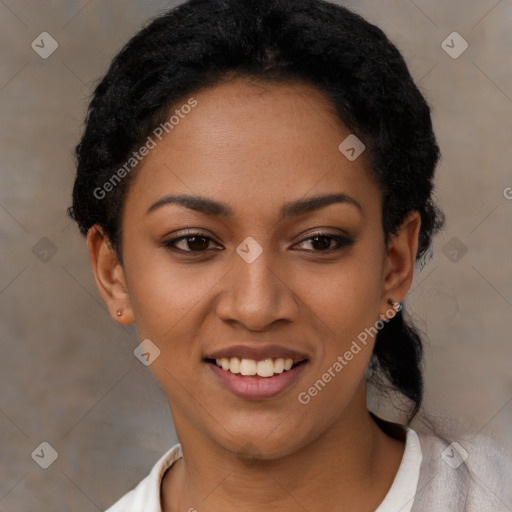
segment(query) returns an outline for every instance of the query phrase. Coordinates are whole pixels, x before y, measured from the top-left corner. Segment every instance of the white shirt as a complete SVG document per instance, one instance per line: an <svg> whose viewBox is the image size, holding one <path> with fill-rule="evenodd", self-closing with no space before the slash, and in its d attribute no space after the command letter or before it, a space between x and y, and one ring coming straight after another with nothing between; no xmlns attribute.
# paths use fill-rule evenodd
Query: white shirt
<svg viewBox="0 0 512 512"><path fill-rule="evenodd" d="M385 498L375 512L411 512L412 506L417 488L422 458L421 446L416 432L407 427L406 444L401 463L392 485ZM162 480L165 473L173 464L183 456L181 445L177 444L164 454L154 466L149 474L133 489L125 495L105 512L162 512L160 497Z"/></svg>

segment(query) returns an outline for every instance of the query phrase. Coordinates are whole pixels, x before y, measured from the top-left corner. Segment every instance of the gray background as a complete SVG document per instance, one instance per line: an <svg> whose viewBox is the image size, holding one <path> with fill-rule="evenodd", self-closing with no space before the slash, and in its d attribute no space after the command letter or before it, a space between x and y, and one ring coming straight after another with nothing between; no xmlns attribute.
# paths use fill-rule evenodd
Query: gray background
<svg viewBox="0 0 512 512"><path fill-rule="evenodd" d="M118 326L108 314L93 281L84 239L66 216L73 179L73 148L79 139L88 96L117 51L149 19L174 3L161 1L76 1L0 0L0 36L2 56L0 68L0 181L0 312L1 357L0 362L0 511L94 512L105 509L146 475L153 464L177 440L165 397L149 370L132 355L138 342L135 329ZM489 435L511 448L512 388L510 325L512 310L512 229L511 119L512 115L512 0L453 1L437 0L368 0L344 2L381 27L403 52L412 73L433 108L435 128L443 155L437 178L439 202L447 215L448 224L435 243L433 260L417 275L406 304L419 328L426 334L427 413L454 430ZM42 59L30 45L43 32L49 32L60 46L48 59ZM466 52L453 60L440 45L455 30L470 44ZM58 453L58 459L45 471L30 456L42 442L48 442Z"/></svg>

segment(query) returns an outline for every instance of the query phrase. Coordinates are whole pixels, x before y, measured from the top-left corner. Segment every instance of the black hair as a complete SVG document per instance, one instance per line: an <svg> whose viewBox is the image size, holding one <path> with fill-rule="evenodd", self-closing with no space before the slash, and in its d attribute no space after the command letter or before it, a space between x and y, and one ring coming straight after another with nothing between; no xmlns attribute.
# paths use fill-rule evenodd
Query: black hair
<svg viewBox="0 0 512 512"><path fill-rule="evenodd" d="M347 8L322 0L190 0L156 17L129 41L112 62L108 71L96 88L89 106L83 135L75 150L77 169L72 206L67 210L84 236L95 223L102 227L122 263L121 218L125 195L136 170L130 172L104 195L96 193L131 156L156 127L166 119L171 106L203 88L212 87L229 77L249 77L255 80L304 82L315 86L327 94L342 122L365 144L370 169L383 195L382 219L385 240L395 233L410 211L418 211L421 216L417 260L421 265L431 253L432 236L444 225L444 216L433 199L433 180L440 153L433 131L429 106L412 79L402 55L381 30ZM410 419L417 413L423 396L422 361L422 342L416 329L404 319L401 311L377 333L373 362L392 386L412 401Z"/></svg>

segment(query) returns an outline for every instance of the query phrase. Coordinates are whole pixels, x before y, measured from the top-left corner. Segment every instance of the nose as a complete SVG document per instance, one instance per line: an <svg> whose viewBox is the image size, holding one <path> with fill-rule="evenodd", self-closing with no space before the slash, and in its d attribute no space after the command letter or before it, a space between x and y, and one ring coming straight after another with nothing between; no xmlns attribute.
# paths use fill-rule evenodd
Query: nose
<svg viewBox="0 0 512 512"><path fill-rule="evenodd" d="M280 321L292 322L297 319L299 311L299 303L293 291L293 282L283 263L277 264L276 258L271 257L270 250L264 250L257 259L249 263L236 254L233 269L225 277L222 284L222 292L218 298L216 310L218 317L227 322L242 324L247 330L256 331L267 330L271 325Z"/></svg>

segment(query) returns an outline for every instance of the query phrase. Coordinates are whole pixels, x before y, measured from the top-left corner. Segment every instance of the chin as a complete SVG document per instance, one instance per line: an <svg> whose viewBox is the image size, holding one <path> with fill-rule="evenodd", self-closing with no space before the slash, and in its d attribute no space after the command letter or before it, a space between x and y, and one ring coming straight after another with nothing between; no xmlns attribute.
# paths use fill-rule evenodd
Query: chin
<svg viewBox="0 0 512 512"><path fill-rule="evenodd" d="M261 460L276 460L290 455L296 452L308 443L306 432L303 437L297 428L290 428L270 427L267 422L259 429L251 428L250 431L239 432L230 436L224 432L223 438L217 441L219 446L244 460L246 459L250 461Z"/></svg>

